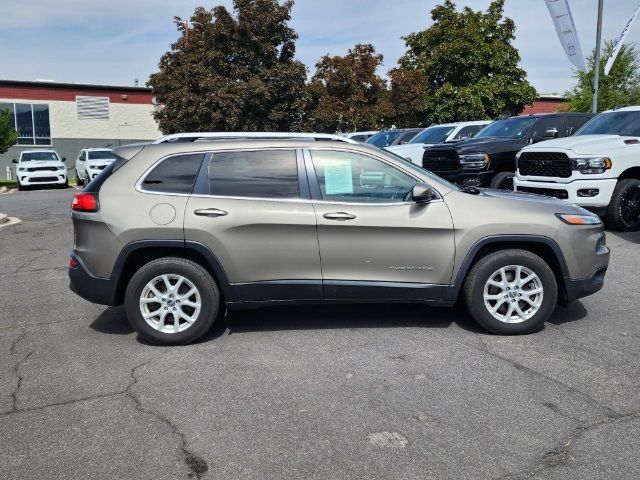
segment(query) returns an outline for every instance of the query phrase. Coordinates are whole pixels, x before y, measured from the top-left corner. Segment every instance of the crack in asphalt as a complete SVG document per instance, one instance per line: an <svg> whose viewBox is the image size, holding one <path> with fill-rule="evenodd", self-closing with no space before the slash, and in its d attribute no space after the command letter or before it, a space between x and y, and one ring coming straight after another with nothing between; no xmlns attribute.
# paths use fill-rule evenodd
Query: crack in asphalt
<svg viewBox="0 0 640 480"><path fill-rule="evenodd" d="M155 361L157 356L150 359L132 368L129 373L131 381L124 389L119 391L99 394L38 406L21 408L17 408L17 397L24 378L19 373L20 366L36 351L32 350L14 365L14 369L17 379L17 385L11 395L12 399L12 410L0 413L0 417L22 413L42 410L54 407L71 405L77 403L119 396L123 396L130 399L134 405L135 409L142 413L152 416L168 427L171 433L179 439L179 451L188 470L188 478L202 479L204 475L209 469L207 461L203 458L189 450L186 434L180 431L176 425L167 417L152 409L143 405L142 400L132 391L138 382L137 371ZM10 348L11 354L15 354L17 346L27 335L28 330L24 329L22 333L12 344Z"/></svg>
<svg viewBox="0 0 640 480"><path fill-rule="evenodd" d="M614 423L620 423L640 418L640 412L632 412L634 413L620 414L615 417L604 417L588 423L584 423L573 430L571 434L564 439L559 446L544 453L539 461L531 467L515 473L505 475L498 477L498 480L512 480L528 478L545 469L559 467L567 464L569 460L570 450L577 441L589 431L597 427Z"/></svg>
<svg viewBox="0 0 640 480"><path fill-rule="evenodd" d="M187 441L186 434L180 431L176 425L169 419L160 413L144 406L140 398L131 391L139 381L136 375L137 370L151 363L155 358L131 369L130 374L132 378L132 382L127 387L124 392L133 402L138 410L154 417L169 427L172 433L179 438L180 444L180 452L189 471L188 476L190 478L201 479L208 470L208 465L205 459L190 451L187 447Z"/></svg>
<svg viewBox="0 0 640 480"><path fill-rule="evenodd" d="M29 259L21 264L14 270L13 275L20 273L23 269L27 267L34 262L48 255L50 255L54 253L49 251L44 251L44 252Z"/></svg>
<svg viewBox="0 0 640 480"><path fill-rule="evenodd" d="M609 407L602 404L584 392L542 372L536 370L511 359L489 349L482 339L480 339L482 347L466 344L482 352L507 363L516 369L525 373L533 377L536 377L555 384L558 386L579 397L587 404L597 409L607 417L612 418L618 418L621 414Z"/></svg>

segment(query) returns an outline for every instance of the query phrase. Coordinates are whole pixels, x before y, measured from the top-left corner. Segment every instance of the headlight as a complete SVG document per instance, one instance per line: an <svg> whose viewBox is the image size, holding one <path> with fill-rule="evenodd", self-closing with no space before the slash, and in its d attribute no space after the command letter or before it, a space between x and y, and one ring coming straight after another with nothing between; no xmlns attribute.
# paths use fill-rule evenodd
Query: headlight
<svg viewBox="0 0 640 480"><path fill-rule="evenodd" d="M563 214L557 213L556 216L562 221L567 224L572 225L598 225L602 223L601 219L597 215L593 214Z"/></svg>
<svg viewBox="0 0 640 480"><path fill-rule="evenodd" d="M91 165L87 168L92 169L98 169L98 167L94 165Z"/></svg>
<svg viewBox="0 0 640 480"><path fill-rule="evenodd" d="M585 158L576 158L572 160L572 165L573 169L578 171L583 174L600 174L605 173L605 171L611 168L612 164L611 160L607 157L589 157Z"/></svg>
<svg viewBox="0 0 640 480"><path fill-rule="evenodd" d="M57 169L60 170L66 170L66 167L64 166L58 166Z"/></svg>
<svg viewBox="0 0 640 480"><path fill-rule="evenodd" d="M462 168L469 169L477 169L484 168L488 165L490 158L488 154L484 153L479 153L475 154L468 154L460 155L459 158Z"/></svg>
<svg viewBox="0 0 640 480"><path fill-rule="evenodd" d="M19 171L26 171L27 169L23 167L19 167L18 170Z"/></svg>

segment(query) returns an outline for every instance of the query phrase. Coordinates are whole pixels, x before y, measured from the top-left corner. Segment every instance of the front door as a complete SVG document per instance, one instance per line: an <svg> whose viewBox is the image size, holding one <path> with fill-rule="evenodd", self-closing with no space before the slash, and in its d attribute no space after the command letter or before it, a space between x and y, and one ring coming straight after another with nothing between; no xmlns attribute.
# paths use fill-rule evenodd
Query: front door
<svg viewBox="0 0 640 480"><path fill-rule="evenodd" d="M308 169L314 168L310 180L321 199L314 203L316 213L325 298L347 299L427 299L441 295L445 285L450 284L454 259L454 242L452 221L448 208L439 196L429 203L417 204L411 200L411 192L417 179L380 158L361 153L343 150L318 148L306 151Z"/></svg>
<svg viewBox="0 0 640 480"><path fill-rule="evenodd" d="M189 199L185 214L185 240L202 243L213 252L222 266L240 301L253 301L291 299L320 299L322 295L320 263L314 209L309 201L302 201L298 170L305 168L295 149L221 152L213 153L208 161L205 186L201 182L202 172L198 180L195 193ZM197 193L198 188L206 188L204 192Z"/></svg>

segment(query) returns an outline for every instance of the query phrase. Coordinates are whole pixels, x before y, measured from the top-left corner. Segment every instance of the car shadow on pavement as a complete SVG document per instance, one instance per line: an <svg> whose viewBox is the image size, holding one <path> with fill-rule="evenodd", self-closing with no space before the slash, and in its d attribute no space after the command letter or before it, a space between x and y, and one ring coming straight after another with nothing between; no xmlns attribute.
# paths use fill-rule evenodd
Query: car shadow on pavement
<svg viewBox="0 0 640 480"><path fill-rule="evenodd" d="M117 307L109 307L97 316L90 325L90 328L98 332L114 335L127 335L133 333L134 331L127 319L123 306Z"/></svg>
<svg viewBox="0 0 640 480"><path fill-rule="evenodd" d="M476 325L461 306L450 308L439 308L416 304L357 304L266 307L254 310L238 310L229 312L225 322L230 334L255 331L299 330L382 328L416 327L425 328L449 328L453 323L465 330L484 333L486 332Z"/></svg>
<svg viewBox="0 0 640 480"><path fill-rule="evenodd" d="M626 241L638 244L640 244L640 231L636 231L638 232L610 232L612 233L616 236Z"/></svg>
<svg viewBox="0 0 640 480"><path fill-rule="evenodd" d="M580 301L573 301L567 307L557 306L554 312L548 322L557 326L562 325L560 324L575 322L587 317L588 312L584 306Z"/></svg>

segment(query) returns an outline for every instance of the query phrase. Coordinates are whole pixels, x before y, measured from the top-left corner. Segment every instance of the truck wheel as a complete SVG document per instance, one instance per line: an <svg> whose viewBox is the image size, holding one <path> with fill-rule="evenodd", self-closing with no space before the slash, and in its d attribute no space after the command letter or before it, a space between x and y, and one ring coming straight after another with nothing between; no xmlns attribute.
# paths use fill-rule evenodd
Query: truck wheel
<svg viewBox="0 0 640 480"><path fill-rule="evenodd" d="M609 228L620 231L631 231L640 229L640 180L632 179L626 179L618 182L615 188L606 213L606 221Z"/></svg>
<svg viewBox="0 0 640 480"><path fill-rule="evenodd" d="M491 332L501 334L525 334L538 330L551 315L557 302L557 285L554 273L546 262L538 256L526 250L511 249L494 252L479 260L470 271L464 285L464 298L468 312L481 326Z"/></svg>
<svg viewBox="0 0 640 480"><path fill-rule="evenodd" d="M140 336L149 342L160 345L181 345L191 343L204 335L209 331L220 311L220 297L218 287L209 273L197 263L183 258L166 257L151 261L138 270L131 279L125 291L124 305L128 320Z"/></svg>
<svg viewBox="0 0 640 480"><path fill-rule="evenodd" d="M490 183L490 188L494 189L503 190L507 190L514 191L514 185L513 180L515 176L514 172L505 171L497 173L492 179Z"/></svg>

